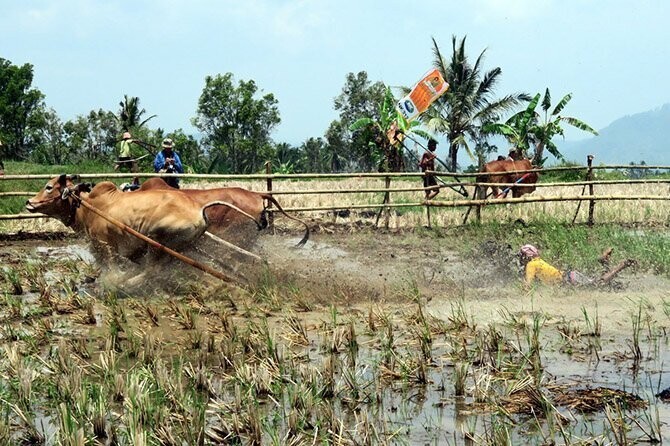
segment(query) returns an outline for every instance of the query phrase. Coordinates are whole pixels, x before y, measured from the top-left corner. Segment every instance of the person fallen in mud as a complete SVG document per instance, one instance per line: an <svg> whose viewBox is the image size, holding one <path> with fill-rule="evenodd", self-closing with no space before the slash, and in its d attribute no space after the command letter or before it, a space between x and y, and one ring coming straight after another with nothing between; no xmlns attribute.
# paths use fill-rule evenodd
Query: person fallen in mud
<svg viewBox="0 0 670 446"><path fill-rule="evenodd" d="M634 259L627 259L622 261L614 267L605 272L599 277L590 277L576 270L562 271L540 258L539 250L533 245L527 244L522 246L519 252L521 263L524 268L524 288L529 288L536 280L547 285L567 284L575 286L596 286L609 284L620 272L636 263ZM602 255L599 260L604 266L608 266L610 257L612 252L612 248L608 248Z"/></svg>

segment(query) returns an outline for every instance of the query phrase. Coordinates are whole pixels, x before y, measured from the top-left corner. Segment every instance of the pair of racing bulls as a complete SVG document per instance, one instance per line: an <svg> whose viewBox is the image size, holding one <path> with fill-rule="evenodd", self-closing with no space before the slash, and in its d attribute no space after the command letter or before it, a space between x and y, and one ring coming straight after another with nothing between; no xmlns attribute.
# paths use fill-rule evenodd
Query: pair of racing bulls
<svg viewBox="0 0 670 446"><path fill-rule="evenodd" d="M266 202L271 203L286 216L305 225L305 235L298 245L303 245L309 237L309 229L306 223L285 213L277 201L270 195L234 187L203 190L173 189L160 178L154 178L145 182L139 190L132 192L123 192L110 182L103 182L94 186L84 183L76 183L76 177L61 175L50 180L40 192L25 204L29 212L39 212L58 219L67 226L77 231L84 231L96 245L107 246L120 255L137 262L149 252L149 245L93 211L87 206L80 205L80 199L105 215L173 250L179 251L192 246L204 233L225 244L220 237L226 230L246 220L251 220L261 229L267 226L267 209Z"/></svg>
<svg viewBox="0 0 670 446"><path fill-rule="evenodd" d="M523 195L531 193L536 189L535 185L538 180L538 172L516 173L516 171L525 171L535 169L530 160L526 159L514 160L507 159L505 160L498 160L489 162L485 164L482 171L477 177L477 182L493 184L491 187L494 198L504 197L511 191L512 197L517 198ZM488 186L481 186L478 198L486 199ZM498 184L502 185L506 185L501 193Z"/></svg>
<svg viewBox="0 0 670 446"><path fill-rule="evenodd" d="M147 180L138 191L127 193L121 191L111 182L100 183L93 188L83 183L75 184L75 178L63 175L50 180L40 192L26 203L27 211L38 212L60 219L66 226L86 232L95 243L109 246L119 254L134 261L141 259L150 250L147 244L84 206L79 206L79 200L83 200L104 214L172 249L179 250L190 246L205 233L221 242L225 241L219 237L226 229L245 219L251 219L261 229L267 225L265 202L271 203L288 218L298 221L305 226L305 234L299 245L305 244L309 236L309 229L306 223L285 213L277 201L270 195L233 187L204 190L174 189L158 178ZM510 172L532 169L529 159L515 161L504 160L487 163L478 181L482 182L510 184L522 181L527 187L511 186L514 198L532 192L538 177L536 173L520 174ZM500 195L497 187L493 187L494 197Z"/></svg>

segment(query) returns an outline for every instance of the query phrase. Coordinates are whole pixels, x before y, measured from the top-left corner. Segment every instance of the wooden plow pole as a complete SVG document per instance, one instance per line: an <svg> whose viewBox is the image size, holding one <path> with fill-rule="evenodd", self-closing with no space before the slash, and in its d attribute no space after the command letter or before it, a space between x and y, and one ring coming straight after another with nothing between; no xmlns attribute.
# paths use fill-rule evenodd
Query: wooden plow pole
<svg viewBox="0 0 670 446"><path fill-rule="evenodd" d="M219 279L225 282L234 282L234 280L225 274L195 260L171 249L161 244L139 232L133 229L127 225L103 213L95 207L79 197L70 193L68 194L81 205L126 232L138 238L153 247L179 260Z"/></svg>
<svg viewBox="0 0 670 446"><path fill-rule="evenodd" d="M390 192L389 192L391 180L389 176L386 176L385 179L384 197L382 203L382 208L381 206L377 215L375 223L375 227L377 227L382 213L385 213L385 227L387 230L389 226L390 214L390 208L387 206L390 202Z"/></svg>

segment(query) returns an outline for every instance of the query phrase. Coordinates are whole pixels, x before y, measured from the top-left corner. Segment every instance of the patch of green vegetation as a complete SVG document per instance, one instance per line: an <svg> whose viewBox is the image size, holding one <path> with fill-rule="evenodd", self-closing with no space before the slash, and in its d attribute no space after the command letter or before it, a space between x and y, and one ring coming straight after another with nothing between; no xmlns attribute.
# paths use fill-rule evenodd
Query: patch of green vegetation
<svg viewBox="0 0 670 446"><path fill-rule="evenodd" d="M5 175L33 175L50 174L57 175L65 173L70 174L99 173L113 172L113 166L97 162L88 161L75 165L47 165L24 162L7 161L5 164ZM9 192L13 191L28 192L35 192L41 189L45 183L44 179L36 180L0 180L0 192ZM0 198L0 214L14 214L22 211L26 201L29 197L17 196L19 197L4 197Z"/></svg>
<svg viewBox="0 0 670 446"><path fill-rule="evenodd" d="M670 274L670 238L665 227L627 227L614 224L602 224L591 227L584 225L567 225L548 218L525 226L517 223L489 223L482 225L469 225L453 229L449 232L455 243L468 252L477 251L483 241L492 240L510 244L514 250L527 243L533 244L540 249L542 258L563 269L574 268L586 271L593 271L599 269L598 259L604 250L611 246L614 250L612 256L612 263L629 258L637 260L639 270L650 270L658 274Z"/></svg>

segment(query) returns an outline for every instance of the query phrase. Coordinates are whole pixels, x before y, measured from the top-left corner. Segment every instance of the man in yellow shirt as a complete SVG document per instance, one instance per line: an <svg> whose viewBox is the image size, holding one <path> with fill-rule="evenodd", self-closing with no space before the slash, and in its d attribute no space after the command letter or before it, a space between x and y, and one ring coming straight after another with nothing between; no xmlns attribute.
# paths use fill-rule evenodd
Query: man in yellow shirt
<svg viewBox="0 0 670 446"><path fill-rule="evenodd" d="M621 262L611 270L606 272L598 278L591 278L575 270L564 272L546 262L539 257L539 250L533 245L528 244L522 246L519 253L524 270L524 285L527 289L536 279L544 284L551 285L565 283L578 286L604 284L608 283L615 278L617 274L627 267L635 264L634 260L628 259ZM601 258L601 262L605 265L609 260L612 250L610 247Z"/></svg>
<svg viewBox="0 0 670 446"><path fill-rule="evenodd" d="M129 169L133 173L137 173L138 171L137 161L132 158L131 149L130 144L135 142L129 132L124 132L119 147L119 158L114 167L115 170L127 171ZM139 177L133 177L133 185L139 188Z"/></svg>

